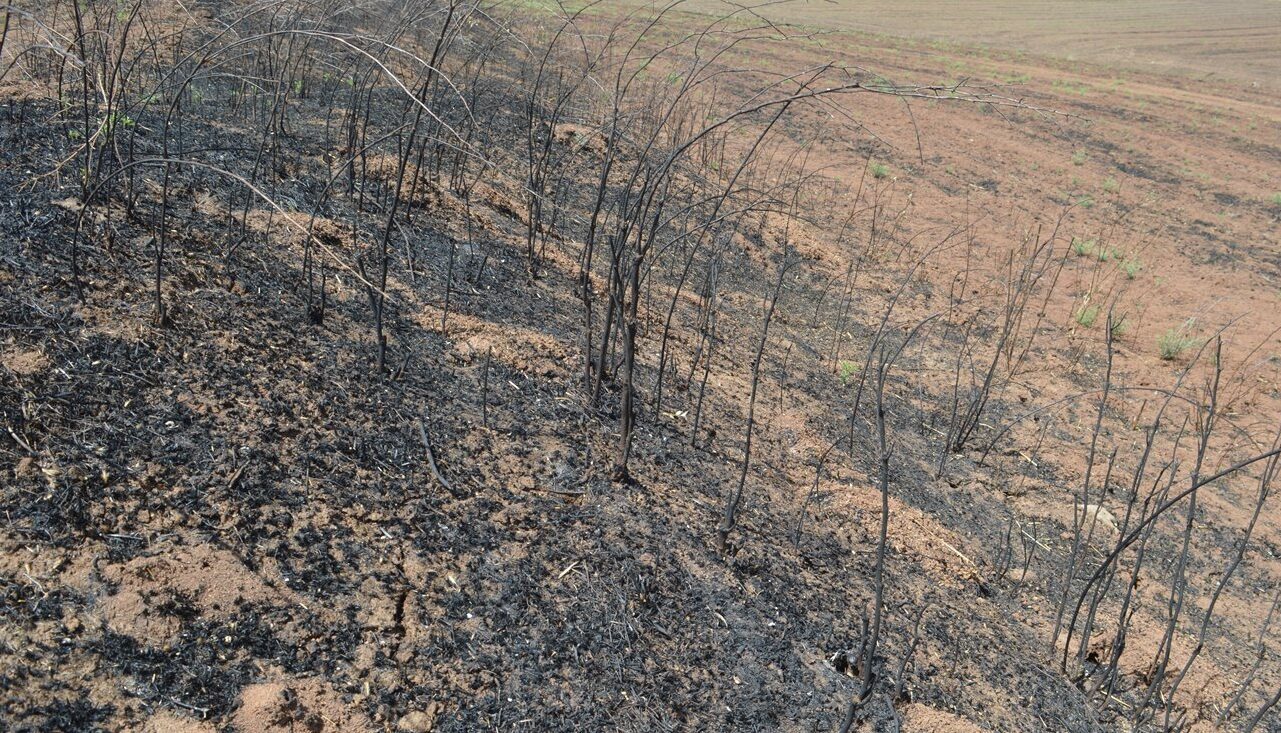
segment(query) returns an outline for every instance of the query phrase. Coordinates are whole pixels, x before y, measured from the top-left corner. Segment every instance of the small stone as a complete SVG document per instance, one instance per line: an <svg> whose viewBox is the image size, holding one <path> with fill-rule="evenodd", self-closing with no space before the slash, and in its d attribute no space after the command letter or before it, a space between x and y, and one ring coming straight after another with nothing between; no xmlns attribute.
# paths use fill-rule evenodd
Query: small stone
<svg viewBox="0 0 1281 733"><path fill-rule="evenodd" d="M428 707L426 711L417 711L409 713L400 719L397 724L396 729L405 733L429 733L434 727L435 721L440 711L441 707L439 703L433 702Z"/></svg>
<svg viewBox="0 0 1281 733"><path fill-rule="evenodd" d="M1085 506L1085 523L1087 527L1093 523L1107 528L1113 532L1118 532L1118 526L1115 516L1108 510L1097 504L1089 504Z"/></svg>

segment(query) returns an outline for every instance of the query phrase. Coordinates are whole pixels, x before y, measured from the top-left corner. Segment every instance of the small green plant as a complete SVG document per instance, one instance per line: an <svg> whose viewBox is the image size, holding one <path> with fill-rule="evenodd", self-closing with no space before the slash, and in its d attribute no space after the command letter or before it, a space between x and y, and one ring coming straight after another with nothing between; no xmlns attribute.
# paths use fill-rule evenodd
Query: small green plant
<svg viewBox="0 0 1281 733"><path fill-rule="evenodd" d="M842 382L848 383L861 369L861 365L854 362L842 360L838 365L839 375Z"/></svg>
<svg viewBox="0 0 1281 733"><path fill-rule="evenodd" d="M1127 258L1120 263L1120 269L1125 275L1127 279L1132 280L1136 277L1143 268L1142 263L1136 258Z"/></svg>
<svg viewBox="0 0 1281 733"><path fill-rule="evenodd" d="M1084 194L1076 198L1076 205L1086 209L1092 208L1095 202L1093 197L1089 194Z"/></svg>
<svg viewBox="0 0 1281 733"><path fill-rule="evenodd" d="M876 162L871 164L870 169L872 176L876 179L883 179L889 176L890 170L888 166L882 163Z"/></svg>
<svg viewBox="0 0 1281 733"><path fill-rule="evenodd" d="M119 128L131 128L135 125L135 121L129 116L119 111L111 113L104 118L102 124L103 131L108 135L112 134Z"/></svg>
<svg viewBox="0 0 1281 733"><path fill-rule="evenodd" d="M136 123L131 117L118 110L105 116L99 124L100 137L97 131L89 142L94 147L100 147L104 141L109 139L121 129L129 129L134 127ZM79 140L84 136L78 131L72 130L68 132L68 137L73 140Z"/></svg>
<svg viewBox="0 0 1281 733"><path fill-rule="evenodd" d="M1072 161L1074 165L1079 166L1084 165L1087 159L1086 151L1082 150L1078 150L1072 154Z"/></svg>
<svg viewBox="0 0 1281 733"><path fill-rule="evenodd" d="M1163 360L1174 360L1187 350L1198 345L1200 341L1191 335L1195 327L1195 318L1190 318L1180 326L1170 329L1158 337L1158 347L1160 355Z"/></svg>
<svg viewBox="0 0 1281 733"><path fill-rule="evenodd" d="M1281 207L1281 191L1273 195L1271 199L1271 203L1275 206Z"/></svg>
<svg viewBox="0 0 1281 733"><path fill-rule="evenodd" d="M1108 177L1103 182L1102 187L1105 192L1110 194L1115 193L1119 190L1119 182L1113 177Z"/></svg>
<svg viewBox="0 0 1281 733"><path fill-rule="evenodd" d="M1100 307L1083 304L1076 312L1074 317L1077 323L1085 328L1089 328L1093 326L1097 320L1100 313Z"/></svg>
<svg viewBox="0 0 1281 733"><path fill-rule="evenodd" d="M1088 256L1093 257L1100 261L1106 262L1117 257L1118 253L1114 250L1100 245L1096 238L1088 238L1088 239L1073 237L1071 245L1072 252L1079 256Z"/></svg>
<svg viewBox="0 0 1281 733"><path fill-rule="evenodd" d="M1111 335L1114 340L1120 338L1129 331L1129 322L1124 314L1119 316L1114 316L1111 322Z"/></svg>

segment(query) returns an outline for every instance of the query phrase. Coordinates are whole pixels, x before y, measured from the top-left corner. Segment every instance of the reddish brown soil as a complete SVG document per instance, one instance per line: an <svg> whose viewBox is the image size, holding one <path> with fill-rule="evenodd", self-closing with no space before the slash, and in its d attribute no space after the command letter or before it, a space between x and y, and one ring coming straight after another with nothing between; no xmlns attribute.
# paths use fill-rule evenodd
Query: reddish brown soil
<svg viewBox="0 0 1281 733"><path fill-rule="evenodd" d="M875 186L893 210L910 209L904 226L908 235L968 225L977 255L956 250L933 261L930 278L942 288L968 266L999 282L1004 252L1021 237L1058 228L1060 238L1096 239L1100 248L1114 249L1108 259L1072 255L1047 311L1057 333L1035 367L1007 387L1006 400L1044 405L1076 392L1101 386L1104 315L1090 328L1073 318L1086 302L1114 308L1128 323L1116 345L1115 381L1131 386L1171 386L1192 354L1164 360L1157 345L1160 335L1194 317L1200 344L1222 333L1230 435L1216 444L1224 457L1256 452L1268 445L1281 409L1281 206L1276 190L1281 179L1281 106L1261 87L1229 78L1189 79L1015 53L897 42L837 33L769 61L793 64L834 54L900 83L962 77L1053 114L988 105L929 102L906 107L900 100L867 95L845 108L879 139L873 144L850 144L844 130L821 139L827 172L852 190L860 184L869 161L886 164L891 174ZM1051 483L1023 482L1007 502L1026 521L1072 522L1073 493L1080 490L1094 400L1066 417L1068 433L1036 460L1056 467ZM1281 543L1281 523L1266 511L1247 557L1252 568L1220 604L1216 617L1225 630L1243 641L1257 632L1281 578L1274 552ZM1203 497L1206 533L1235 539L1250 517L1254 486L1247 481L1230 483ZM1245 645L1193 670L1187 683L1210 707L1255 661ZM1113 396L1117 422L1108 440L1132 459L1143 435L1135 429L1155 401L1148 394ZM1143 669L1160 639L1161 623L1143 617L1143 611L1121 664ZM1014 461L1027 467L1037 431L1031 428L1015 439ZM1195 584L1208 595L1222 566L1215 562ZM1127 257L1143 264L1131 279L1119 265ZM1179 638L1177 658L1192 648L1191 638ZM1124 506L1118 497L1103 502L1119 515ZM943 390L950 375L944 370L934 388Z"/></svg>
<svg viewBox="0 0 1281 733"><path fill-rule="evenodd" d="M944 3L916 0L888 3L877 0L831 0L827 1L765 5L760 12L769 18L821 31L853 31L882 35L879 45L901 47L903 38L923 40L946 56L966 52L970 46L1090 63L1101 69L1164 73L1188 79L1225 79L1256 88L1276 89L1278 67L1277 36L1281 29L1281 8L1269 0L1241 0L1229 4L1205 0L1132 0L1123 3L1052 0L1030 3L1017 0L954 0ZM708 13L727 7L721 0L694 0L690 6Z"/></svg>

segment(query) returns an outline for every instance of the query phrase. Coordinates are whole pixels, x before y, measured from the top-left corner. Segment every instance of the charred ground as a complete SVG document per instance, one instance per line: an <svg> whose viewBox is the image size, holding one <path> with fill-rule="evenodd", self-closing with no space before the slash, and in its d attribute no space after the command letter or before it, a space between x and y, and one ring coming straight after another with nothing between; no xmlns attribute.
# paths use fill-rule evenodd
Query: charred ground
<svg viewBox="0 0 1281 733"><path fill-rule="evenodd" d="M627 297L637 305L634 373L624 376L624 344L608 352L598 397L583 354L582 262L601 168L644 161L641 122L611 140L606 104L586 93L556 119L556 92L536 98L535 133L522 123L537 55L519 53L566 32L562 9L529 20L466 3L340 10L336 21L284 2L269 22L236 3L217 3L187 17L131 5L136 17L207 42L220 19L248 39L271 29L324 28L354 44L399 29L421 50L437 33L458 51L446 84L428 85L436 130L420 154L404 126L414 110L402 87L339 72L368 62L342 43L322 65L304 63L318 49L267 42L234 76L209 75L179 91L185 112L139 100L144 61L118 89L131 121L94 101L89 145L75 135L84 100L50 101L46 87L8 89L3 137L0 305L4 321L5 521L2 590L4 723L17 730L837 730L862 685L845 661L866 642L881 517L873 388L854 401L879 344L906 345L881 395L892 442L883 637L872 659L873 696L855 711L867 730L1100 730L1120 727L1155 676L1142 665L1163 647L1132 643L1115 699L1100 699L1078 673L1106 668L1106 646L1061 673L1050 627L1075 536L1108 547L1074 520L1071 459L1041 459L1038 419L1016 430L981 467L982 450L1004 424L1070 391L1097 390L1106 354L1040 319L1013 342L1036 362L1064 365L1064 381L1025 388L1011 372L982 408L975 441L938 464L954 425L956 354L972 352L971 388L999 331L1000 279L974 267L975 297L958 297L947 267L913 269L943 234L906 223L901 190L870 167L821 177L798 144L823 137L799 114L752 172L735 225L701 250L688 246L698 216L665 221L639 290L614 290L608 247L587 265L594 334ZM1211 722L1252 656L1261 618L1233 614L1202 663L1223 686L1176 697L1187 724ZM674 210L717 192L770 114L753 115L665 176ZM1239 524L1202 532L1182 574L1212 578L1239 540ZM1049 440L1080 453L1098 404L1085 399L1044 428ZM642 37L644 15L618 26L610 14L575 17L583 38L612 32L662 45L685 15ZM1172 517L1148 543L1152 585L1176 578L1180 523ZM740 476L747 414L755 420L744 495L727 552L717 550L717 527ZM123 29L113 7L94 17L102 34L175 54L182 44ZM616 460L627 389L635 390L635 435L624 481ZM1278 684L1269 658L1241 700L1245 721ZM655 82L628 104L661 103L679 59L655 58ZM557 166L531 199L530 134ZM774 280L788 266L758 371L751 369ZM625 219L627 196L664 190L609 180L607 205ZM1275 559L1259 558L1242 569L1246 588L1270 587ZM1129 411L1114 405L1103 438L1125 446ZM77 79L32 51L31 78ZM962 215L948 259L978 250ZM948 324L907 343L914 325L940 311ZM1119 512L1120 480L1093 487ZM662 340L669 340L662 405L656 403ZM1069 258L1066 232L1038 268ZM92 173L118 176L85 202ZM1065 581L1075 589L1103 552ZM252 95L245 79L279 75ZM447 33L452 10L472 24ZM254 183L261 197L210 165ZM400 155L413 185L398 186ZM67 33L67 14L44 19Z"/></svg>

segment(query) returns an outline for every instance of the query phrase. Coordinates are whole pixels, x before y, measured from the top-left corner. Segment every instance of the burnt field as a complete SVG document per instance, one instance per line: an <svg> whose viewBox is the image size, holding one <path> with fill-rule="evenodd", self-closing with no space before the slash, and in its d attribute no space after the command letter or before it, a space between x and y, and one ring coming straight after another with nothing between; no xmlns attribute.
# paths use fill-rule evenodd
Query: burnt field
<svg viewBox="0 0 1281 733"><path fill-rule="evenodd" d="M5 9L0 74L0 729L28 731L986 731L1269 731L1281 725L1278 643L1281 533L1272 498L1281 452L1281 242L1281 110L1250 77L1269 64L1268 41L1245 33L1216 78L1197 77L1209 33L1178 35L1209 17L1186 3L1135 66L1021 15L1015 48L986 26L908 29L910 3L873 26L823 7L596 4L271 2L18 4ZM1270 6L1240 5L1219 21L1248 16L1265 30ZM1129 28L1098 5L1081 22Z"/></svg>

